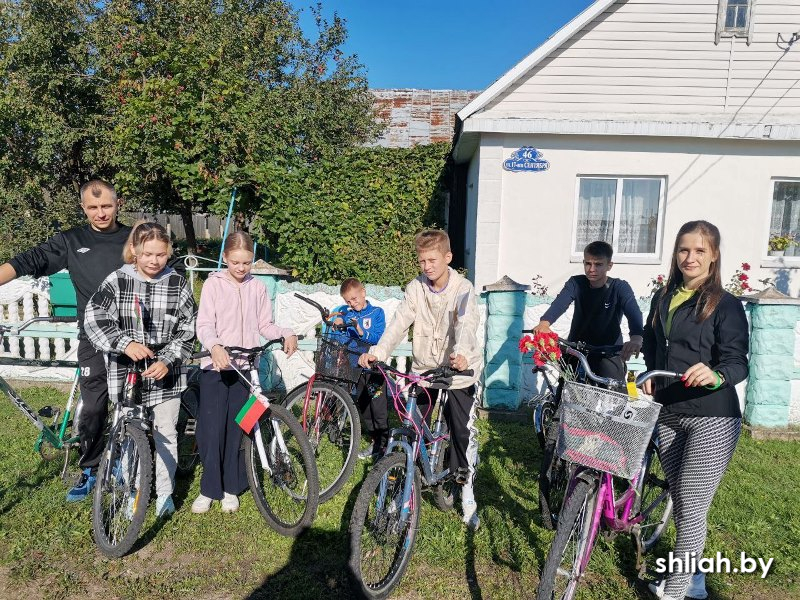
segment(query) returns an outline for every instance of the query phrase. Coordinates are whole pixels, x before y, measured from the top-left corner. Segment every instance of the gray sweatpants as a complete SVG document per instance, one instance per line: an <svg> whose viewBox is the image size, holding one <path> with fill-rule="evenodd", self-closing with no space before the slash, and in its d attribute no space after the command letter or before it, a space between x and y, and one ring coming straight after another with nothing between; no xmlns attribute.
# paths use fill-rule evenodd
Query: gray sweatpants
<svg viewBox="0 0 800 600"><path fill-rule="evenodd" d="M153 435L155 446L155 467L156 489L157 496L168 496L173 493L175 476L177 465L177 432L176 428L180 406L180 398L175 398L161 403L151 408L153 415Z"/></svg>
<svg viewBox="0 0 800 600"><path fill-rule="evenodd" d="M659 455L674 503L673 514L676 530L674 556L681 557L694 552L698 560L702 557L707 533L707 518L711 503L734 452L741 429L741 419L734 417L711 417L684 415L662 412L659 417L657 429L660 443ZM667 574L664 595L678 599L684 598L692 573L676 573Z"/></svg>

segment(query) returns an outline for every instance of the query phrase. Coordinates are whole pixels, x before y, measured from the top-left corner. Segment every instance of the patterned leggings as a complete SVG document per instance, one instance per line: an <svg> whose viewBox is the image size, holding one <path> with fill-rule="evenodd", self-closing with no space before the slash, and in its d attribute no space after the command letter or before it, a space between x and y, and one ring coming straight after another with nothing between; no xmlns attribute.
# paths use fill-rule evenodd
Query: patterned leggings
<svg viewBox="0 0 800 600"><path fill-rule="evenodd" d="M709 417L684 415L661 412L657 427L660 443L659 454L674 502L673 514L676 530L675 557L684 557L685 553L694 553L698 560L702 557L707 533L707 517L711 503L733 454L738 440L741 428L741 419L734 417ZM664 596L683 600L692 573L672 573L667 575Z"/></svg>

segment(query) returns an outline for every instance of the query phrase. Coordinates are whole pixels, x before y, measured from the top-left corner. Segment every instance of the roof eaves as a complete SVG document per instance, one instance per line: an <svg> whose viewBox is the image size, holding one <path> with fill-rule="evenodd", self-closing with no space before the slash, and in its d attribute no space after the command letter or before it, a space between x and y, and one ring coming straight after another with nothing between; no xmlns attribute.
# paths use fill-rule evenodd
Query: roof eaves
<svg viewBox="0 0 800 600"><path fill-rule="evenodd" d="M617 0L597 0L580 13L521 61L513 67L457 113L458 118L463 121L486 105L511 85L526 72L541 61L613 4Z"/></svg>

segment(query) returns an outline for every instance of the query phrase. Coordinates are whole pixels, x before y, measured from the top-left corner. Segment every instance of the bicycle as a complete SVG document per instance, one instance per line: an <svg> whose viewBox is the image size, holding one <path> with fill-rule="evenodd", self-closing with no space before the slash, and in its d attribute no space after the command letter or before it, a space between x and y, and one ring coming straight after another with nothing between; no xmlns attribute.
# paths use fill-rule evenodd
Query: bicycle
<svg viewBox="0 0 800 600"><path fill-rule="evenodd" d="M611 537L619 533L630 533L637 548L637 567L641 575L644 569L643 557L657 542L666 527L672 511L672 502L666 481L658 472L657 442L653 434L661 406L650 400L614 391L626 388L626 382L597 376L590 369L584 354L568 347L566 352L579 360L589 379L609 389L571 382L565 382L558 429L558 454L575 465L570 477L567 494L559 517L555 536L544 564L536 600L571 600L587 568L598 534L602 530ZM635 382L637 386L654 377L678 378L680 374L668 371L654 370L639 375ZM614 488L615 476L628 480L626 489L617 498Z"/></svg>
<svg viewBox="0 0 800 600"><path fill-rule="evenodd" d="M284 338L277 338L255 348L225 347L231 359L246 358L248 365L247 376L231 362L231 366L248 388L251 396L267 407L254 426L251 433L243 437L243 449L249 486L259 512L270 527L282 536L295 537L310 526L316 515L319 502L319 482L313 449L300 423L285 407L276 402L271 402L262 394L256 364L257 358L273 344L283 344ZM193 360L210 356L209 351L193 354Z"/></svg>
<svg viewBox="0 0 800 600"><path fill-rule="evenodd" d="M307 383L297 386L286 395L284 405L300 422L309 439L316 458L320 483L320 502L324 503L334 497L352 475L361 439L361 427L360 416L351 394L355 390L363 371L357 364L358 356L368 350L368 345L352 339L346 343L342 342L341 332L346 331L348 324L336 325L330 317L329 311L313 300L295 292L296 297L318 309L326 329L320 337L315 359L315 372Z"/></svg>
<svg viewBox="0 0 800 600"><path fill-rule="evenodd" d="M563 392L564 376L552 365L547 362L544 366L534 367L534 371L542 374L547 388L546 392L531 399L528 404L533 407L533 422L542 455L539 477L539 504L543 527L550 530L555 529L560 509L563 503L569 477L569 464L558 456L556 449L558 410ZM622 349L622 345L594 346L584 342L572 342L559 338L558 343L564 349L568 347L600 357L616 357ZM585 382L587 378L582 366L579 362L574 373L574 382ZM522 333L532 333L534 330L527 330Z"/></svg>
<svg viewBox="0 0 800 600"><path fill-rule="evenodd" d="M69 479L69 467L72 449L77 447L79 443L78 427L81 405L79 381L80 371L76 361L27 359L6 357L0 357L0 365L15 366L26 366L44 368L74 368L75 372L64 410L47 405L35 411L23 400L21 396L4 378L0 377L0 389L23 414L39 431L39 435L34 445L34 451L39 453L45 461L55 460L63 453L63 464L60 476L66 484ZM7 335L16 336L33 323L39 322L60 323L75 323L74 317L34 317L16 325L0 325L0 339ZM49 425L44 422L42 418L51 420Z"/></svg>
<svg viewBox="0 0 800 600"><path fill-rule="evenodd" d="M377 462L364 481L357 497L350 522L350 548L349 571L361 594L369 598L386 598L400 582L411 558L420 517L420 500L422 487L433 488L435 504L442 511L450 511L454 505L456 483L447 466L449 436L444 419L444 406L447 401L447 394L443 392L439 412L432 431L428 426L417 405L418 383L425 381L429 388L447 390L452 382L453 374L472 375L472 369L458 372L448 367L441 367L418 375L405 373L377 361L374 367L386 377L386 372L409 381L407 398L403 407L400 391L394 394L395 407L404 425L391 431L385 455Z"/></svg>

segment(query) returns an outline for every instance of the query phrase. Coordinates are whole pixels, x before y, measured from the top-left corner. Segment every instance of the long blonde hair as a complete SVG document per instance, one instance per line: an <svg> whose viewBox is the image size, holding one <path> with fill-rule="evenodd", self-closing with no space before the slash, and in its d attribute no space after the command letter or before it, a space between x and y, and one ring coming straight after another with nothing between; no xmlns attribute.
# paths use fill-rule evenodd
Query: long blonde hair
<svg viewBox="0 0 800 600"><path fill-rule="evenodd" d="M146 242L155 240L163 242L167 245L168 255L172 256L172 245L170 237L164 227L157 223L145 220L140 220L135 223L124 247L122 255L123 261L128 264L135 264L135 257L134 250L139 251Z"/></svg>
<svg viewBox="0 0 800 600"><path fill-rule="evenodd" d="M254 243L252 237L244 231L239 230L230 234L225 240L223 247L223 253L227 254L232 251L237 250L245 250L251 252L253 252Z"/></svg>

